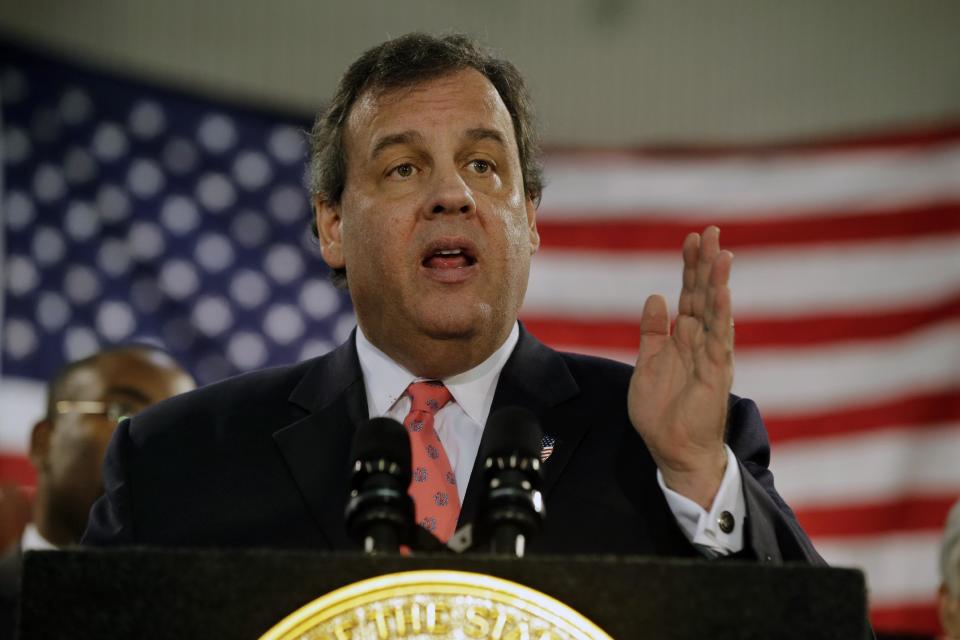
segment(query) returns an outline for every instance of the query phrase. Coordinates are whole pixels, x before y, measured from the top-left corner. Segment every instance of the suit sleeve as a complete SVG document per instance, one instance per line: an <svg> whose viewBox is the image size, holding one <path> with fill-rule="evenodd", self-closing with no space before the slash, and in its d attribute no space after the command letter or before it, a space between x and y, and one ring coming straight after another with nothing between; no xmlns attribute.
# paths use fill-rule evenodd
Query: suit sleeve
<svg viewBox="0 0 960 640"><path fill-rule="evenodd" d="M827 564L816 551L791 510L775 489L773 475L769 469L770 447L767 432L756 404L749 399L733 398L729 413L727 441L739 461L746 507L746 546L744 552L762 562L778 563L788 561L797 561L823 565Z"/></svg>
<svg viewBox="0 0 960 640"><path fill-rule="evenodd" d="M130 436L130 419L125 419L118 426L111 440L102 469L105 493L96 501L91 510L87 527L80 544L94 546L108 546L131 545L136 543L132 518L132 488L128 475L129 461L134 445Z"/></svg>

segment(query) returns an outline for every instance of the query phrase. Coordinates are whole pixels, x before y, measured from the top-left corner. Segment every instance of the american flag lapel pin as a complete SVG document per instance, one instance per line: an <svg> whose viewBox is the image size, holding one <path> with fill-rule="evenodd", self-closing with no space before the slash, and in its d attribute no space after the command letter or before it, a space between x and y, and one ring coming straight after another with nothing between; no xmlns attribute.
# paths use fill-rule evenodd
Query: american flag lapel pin
<svg viewBox="0 0 960 640"><path fill-rule="evenodd" d="M549 435L544 435L541 441L541 450L540 454L541 462L545 463L554 452L555 438Z"/></svg>

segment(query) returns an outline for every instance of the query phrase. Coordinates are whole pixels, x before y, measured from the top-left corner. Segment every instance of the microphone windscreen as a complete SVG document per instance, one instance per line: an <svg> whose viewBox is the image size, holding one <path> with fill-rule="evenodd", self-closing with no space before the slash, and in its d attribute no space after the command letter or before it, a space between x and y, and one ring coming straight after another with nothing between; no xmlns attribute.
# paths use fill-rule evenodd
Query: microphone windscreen
<svg viewBox="0 0 960 640"><path fill-rule="evenodd" d="M378 417L370 420L359 428L354 436L351 453L351 461L357 461L386 460L397 464L400 468L401 477L409 478L411 471L411 450L409 436L405 428L396 420L385 417Z"/></svg>
<svg viewBox="0 0 960 640"><path fill-rule="evenodd" d="M519 407L507 407L499 410L490 417L486 426L484 459L491 456L507 456L518 453L521 457L528 457L539 458L543 433L537 418L533 413L526 409Z"/></svg>

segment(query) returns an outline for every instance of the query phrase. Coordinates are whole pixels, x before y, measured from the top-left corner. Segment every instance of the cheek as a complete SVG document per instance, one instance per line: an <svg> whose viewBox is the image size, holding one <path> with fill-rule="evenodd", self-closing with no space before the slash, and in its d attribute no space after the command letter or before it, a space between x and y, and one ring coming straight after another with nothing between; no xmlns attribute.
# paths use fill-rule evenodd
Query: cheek
<svg viewBox="0 0 960 640"><path fill-rule="evenodd" d="M503 209L500 213L505 231L508 252L512 255L521 256L525 259L529 259L530 253L530 234L525 210L522 206L518 208L510 207Z"/></svg>
<svg viewBox="0 0 960 640"><path fill-rule="evenodd" d="M347 271L355 280L363 274L368 273L376 273L383 270L382 264L389 262L392 253L389 236L381 226L367 222L359 222L352 225L344 225L344 257Z"/></svg>
<svg viewBox="0 0 960 640"><path fill-rule="evenodd" d="M68 433L63 433L52 445L52 462L56 471L79 475L98 474L112 434L113 428L103 428L80 424L72 427Z"/></svg>
<svg viewBox="0 0 960 640"><path fill-rule="evenodd" d="M507 243L511 247L511 251L522 247L523 252L529 254L529 222L527 216L526 199L522 188L513 188L508 191L504 191L498 196L487 196L478 202L478 209L492 212L496 222L504 231Z"/></svg>
<svg viewBox="0 0 960 640"><path fill-rule="evenodd" d="M522 187L521 189L513 189L507 200L507 206L513 211L517 211L524 212L524 219L525 217L525 208L526 204L525 197Z"/></svg>
<svg viewBox="0 0 960 640"><path fill-rule="evenodd" d="M384 203L371 198L353 197L350 202L345 202L345 212L343 218L343 249L348 271L356 271L378 263L386 262L388 255L395 256L396 251L403 246L399 238L401 231L399 218L396 213L401 207L393 203Z"/></svg>
<svg viewBox="0 0 960 640"><path fill-rule="evenodd" d="M344 197L342 219L342 228L344 257L348 260L362 254L374 251L381 242L380 209L374 199L354 196L348 200Z"/></svg>

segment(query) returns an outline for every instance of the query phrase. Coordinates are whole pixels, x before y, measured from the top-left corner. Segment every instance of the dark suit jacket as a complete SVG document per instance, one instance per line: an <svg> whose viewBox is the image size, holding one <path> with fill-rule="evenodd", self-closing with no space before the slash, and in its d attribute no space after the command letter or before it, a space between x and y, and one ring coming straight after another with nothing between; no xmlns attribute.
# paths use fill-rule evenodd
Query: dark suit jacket
<svg viewBox="0 0 960 640"><path fill-rule="evenodd" d="M13 638L16 625L21 588L20 587L22 571L23 557L21 545L19 541L0 557L0 640Z"/></svg>
<svg viewBox="0 0 960 640"><path fill-rule="evenodd" d="M325 356L298 364L239 376L160 403L117 428L104 465L106 495L95 504L84 540L86 544L342 549L355 547L345 534L343 514L349 488L349 454L354 430L368 418L365 389L353 339ZM544 466L545 531L527 547L530 552L696 555L676 523L657 484L655 463L627 417L626 394L632 369L619 362L552 351L522 329L519 341L501 374L492 407L523 406L538 416L545 432L556 438L555 451ZM727 439L740 462L748 514L746 554L766 562L792 560L821 561L790 511L773 488L767 434L753 401L732 397ZM463 504L460 524L471 521L477 509L481 475L475 467Z"/></svg>

